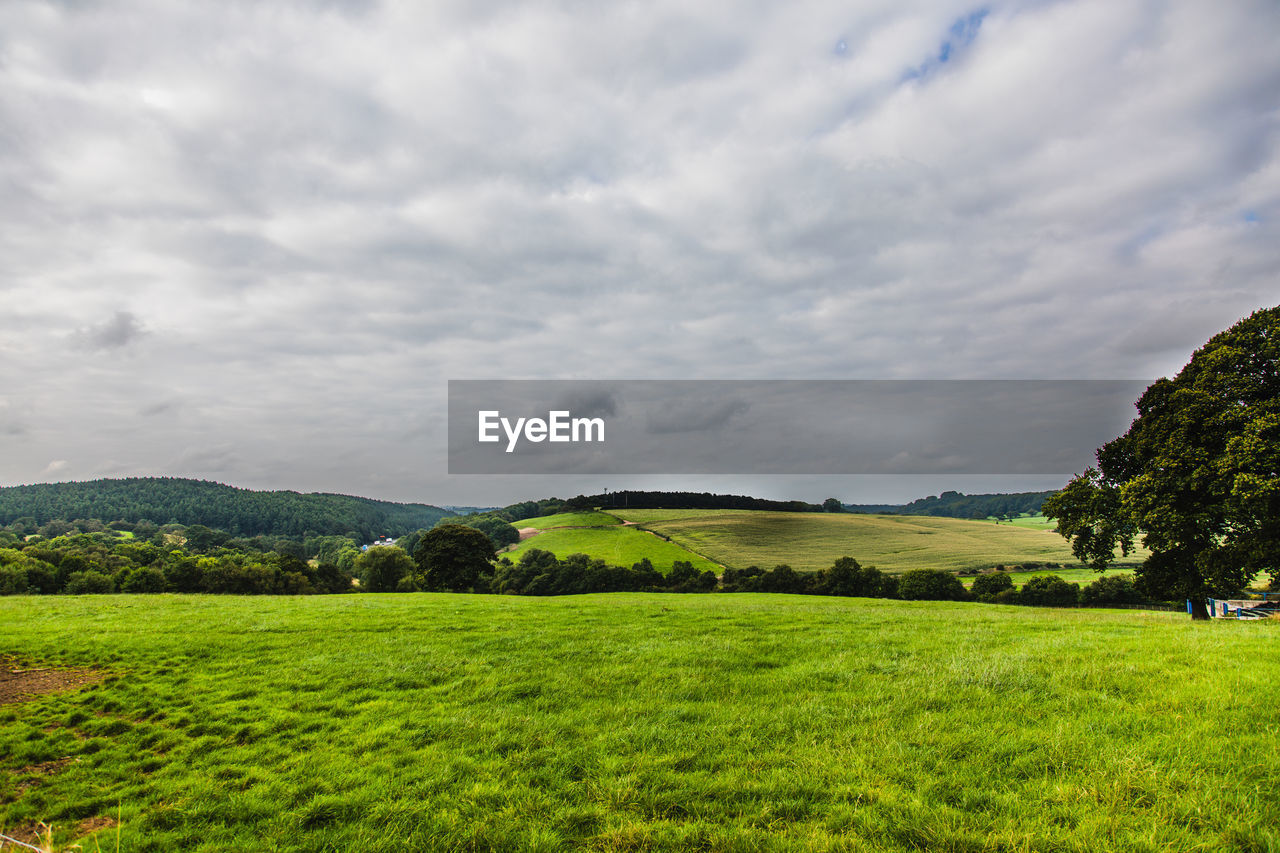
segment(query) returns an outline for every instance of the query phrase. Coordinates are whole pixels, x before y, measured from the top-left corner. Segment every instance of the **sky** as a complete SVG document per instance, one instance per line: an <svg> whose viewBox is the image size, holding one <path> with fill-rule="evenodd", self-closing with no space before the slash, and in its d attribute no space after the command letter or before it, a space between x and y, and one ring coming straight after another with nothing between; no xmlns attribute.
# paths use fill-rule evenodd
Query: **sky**
<svg viewBox="0 0 1280 853"><path fill-rule="evenodd" d="M440 504L488 504L629 487L733 491L787 499L895 502L951 488L969 492L1057 488L1062 478L831 476L450 476L445 472L448 379L1149 379L1175 373L1201 343L1255 309L1280 304L1280 4L1270 0L923 2L582 2L262 0L207 3L5 0L0 18L0 485L145 475L193 476L245 487L337 492Z"/></svg>

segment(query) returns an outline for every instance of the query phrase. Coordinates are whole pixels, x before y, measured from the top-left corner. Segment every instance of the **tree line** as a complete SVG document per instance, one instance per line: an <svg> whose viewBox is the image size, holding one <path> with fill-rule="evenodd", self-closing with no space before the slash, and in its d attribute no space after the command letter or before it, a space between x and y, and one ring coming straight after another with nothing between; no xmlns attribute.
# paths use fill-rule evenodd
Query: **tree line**
<svg viewBox="0 0 1280 853"><path fill-rule="evenodd" d="M188 526L116 521L107 526L94 519L71 522L52 520L28 535L22 521L0 528L0 594L42 594L196 592L236 594L305 594L350 592L360 550L355 540L336 536L313 536L303 540L262 536L237 539L226 532L199 525Z"/></svg>
<svg viewBox="0 0 1280 853"><path fill-rule="evenodd" d="M428 528L450 513L438 507L422 504L405 504L346 495L281 491L256 491L203 480L162 477L145 477L0 487L0 526L21 522L24 528L34 529L53 520L103 518L135 523L202 525L240 537L338 535L365 542L386 535L397 536L419 528Z"/></svg>
<svg viewBox="0 0 1280 853"><path fill-rule="evenodd" d="M24 534L21 524L0 528L0 594L158 593L275 594L441 591L542 596L609 592L732 593L758 592L922 600L970 600L1048 606L1100 605L1143 601L1126 576L1104 577L1082 589L1057 577L1033 577L1018 591L1007 574L980 575L968 591L956 575L942 570L918 569L894 576L845 556L821 572L796 572L790 566L726 568L721 577L680 560L664 575L646 558L630 566L614 566L579 553L560 558L547 551L532 548L515 561L495 558L494 542L480 527L446 523L402 538L400 545L359 549L353 539L320 535L303 540L262 537L239 539L208 527L82 520L46 523L42 533Z"/></svg>
<svg viewBox="0 0 1280 853"><path fill-rule="evenodd" d="M1104 576L1083 588L1053 575L1032 577L1018 590L1008 573L998 572L976 576L972 590L965 588L960 578L947 570L923 568L892 576L847 556L836 559L831 567L815 572L798 572L785 563L768 569L752 566L741 569L726 568L720 577L708 570L700 572L688 562L676 561L666 576L657 571L647 558L629 567L612 566L579 553L560 558L540 549L529 549L515 563L506 557L496 563L490 573L477 569L465 591L544 596L609 592L736 593L773 593L895 599L907 601L943 600L1062 607L1149 603L1137 591L1130 576L1120 575Z"/></svg>
<svg viewBox="0 0 1280 853"><path fill-rule="evenodd" d="M685 492L643 491L624 490L587 496L580 495L565 502L566 508L576 510L589 509L598 507L606 509L643 508L678 509L728 509L791 512L823 512L824 506L802 501L778 501L739 495Z"/></svg>
<svg viewBox="0 0 1280 853"><path fill-rule="evenodd" d="M940 495L921 498L891 510L894 514L939 516L972 519L1019 517L1024 514L1038 514L1046 500L1056 494L1056 490L1021 493L968 495L957 491L944 491Z"/></svg>

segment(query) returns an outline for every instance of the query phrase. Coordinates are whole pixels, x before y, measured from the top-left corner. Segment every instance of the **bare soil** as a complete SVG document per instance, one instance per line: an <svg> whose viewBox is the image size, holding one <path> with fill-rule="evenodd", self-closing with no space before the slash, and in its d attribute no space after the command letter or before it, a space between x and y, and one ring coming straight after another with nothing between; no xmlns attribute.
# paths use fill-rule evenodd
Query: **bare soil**
<svg viewBox="0 0 1280 853"><path fill-rule="evenodd" d="M54 827L41 823L25 823L8 828L0 827L0 833L27 845L35 846L42 850L53 850L48 841ZM81 838L101 830L117 826L117 822L114 818L98 816L79 820L75 826L75 837ZM0 837L0 853L30 849L10 843Z"/></svg>
<svg viewBox="0 0 1280 853"><path fill-rule="evenodd" d="M76 689L102 680L106 673L95 669L70 669L24 665L12 657L0 655L0 705L29 700L45 694Z"/></svg>
<svg viewBox="0 0 1280 853"><path fill-rule="evenodd" d="M16 792L20 793L40 783L41 778L57 772L78 759L68 756L65 757L28 766L20 769L16 775L23 777L16 785Z"/></svg>

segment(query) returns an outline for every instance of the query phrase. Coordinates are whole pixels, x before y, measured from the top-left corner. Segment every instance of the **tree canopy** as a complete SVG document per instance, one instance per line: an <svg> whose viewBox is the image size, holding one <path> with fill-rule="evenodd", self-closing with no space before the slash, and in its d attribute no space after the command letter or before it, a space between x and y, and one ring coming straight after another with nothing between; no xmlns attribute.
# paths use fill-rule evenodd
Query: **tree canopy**
<svg viewBox="0 0 1280 853"><path fill-rule="evenodd" d="M434 591L468 592L475 590L483 575L492 571L491 562L495 555L493 544L486 534L474 528L457 524L444 524L429 531L421 537L412 556L421 571L425 588Z"/></svg>
<svg viewBox="0 0 1280 853"><path fill-rule="evenodd" d="M366 540L428 527L447 514L442 508L420 504L404 504L345 495L317 493L303 494L291 491L255 491L202 480L166 477L145 477L0 487L0 525L27 519L33 526L73 519L116 519L132 523L144 520L158 524L200 525L238 536L273 535L278 536L349 535ZM67 532L67 528L43 534L53 536Z"/></svg>
<svg viewBox="0 0 1280 853"><path fill-rule="evenodd" d="M1205 598L1237 596L1261 571L1280 569L1280 306L1258 311L1207 341L1173 379L1162 378L1150 386L1136 403L1138 415L1126 433L1097 450L1098 468L1085 471L1045 503L1044 514L1057 519L1059 532L1070 540L1075 555L1100 570L1110 563L1117 548L1127 555L1137 534L1152 554L1135 572L1138 591L1154 598L1190 600L1195 618L1207 618Z"/></svg>

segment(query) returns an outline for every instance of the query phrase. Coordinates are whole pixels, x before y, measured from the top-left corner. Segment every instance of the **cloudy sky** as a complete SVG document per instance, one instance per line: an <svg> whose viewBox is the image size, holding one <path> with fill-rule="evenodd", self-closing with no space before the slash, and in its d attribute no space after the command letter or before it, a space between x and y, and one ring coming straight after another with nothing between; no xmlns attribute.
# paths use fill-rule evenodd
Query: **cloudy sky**
<svg viewBox="0 0 1280 853"><path fill-rule="evenodd" d="M1280 303L1280 5L1272 0L921 2L579 2L274 0L208 3L5 0L0 18L0 484L152 474L204 477L247 487L334 491L437 503L488 503L633 485L745 490L777 497L898 500L945 488L1048 487L1059 484L810 477L597 482L598 478L448 477L444 452L447 379L1151 378L1176 372L1200 343L1251 310Z"/></svg>

